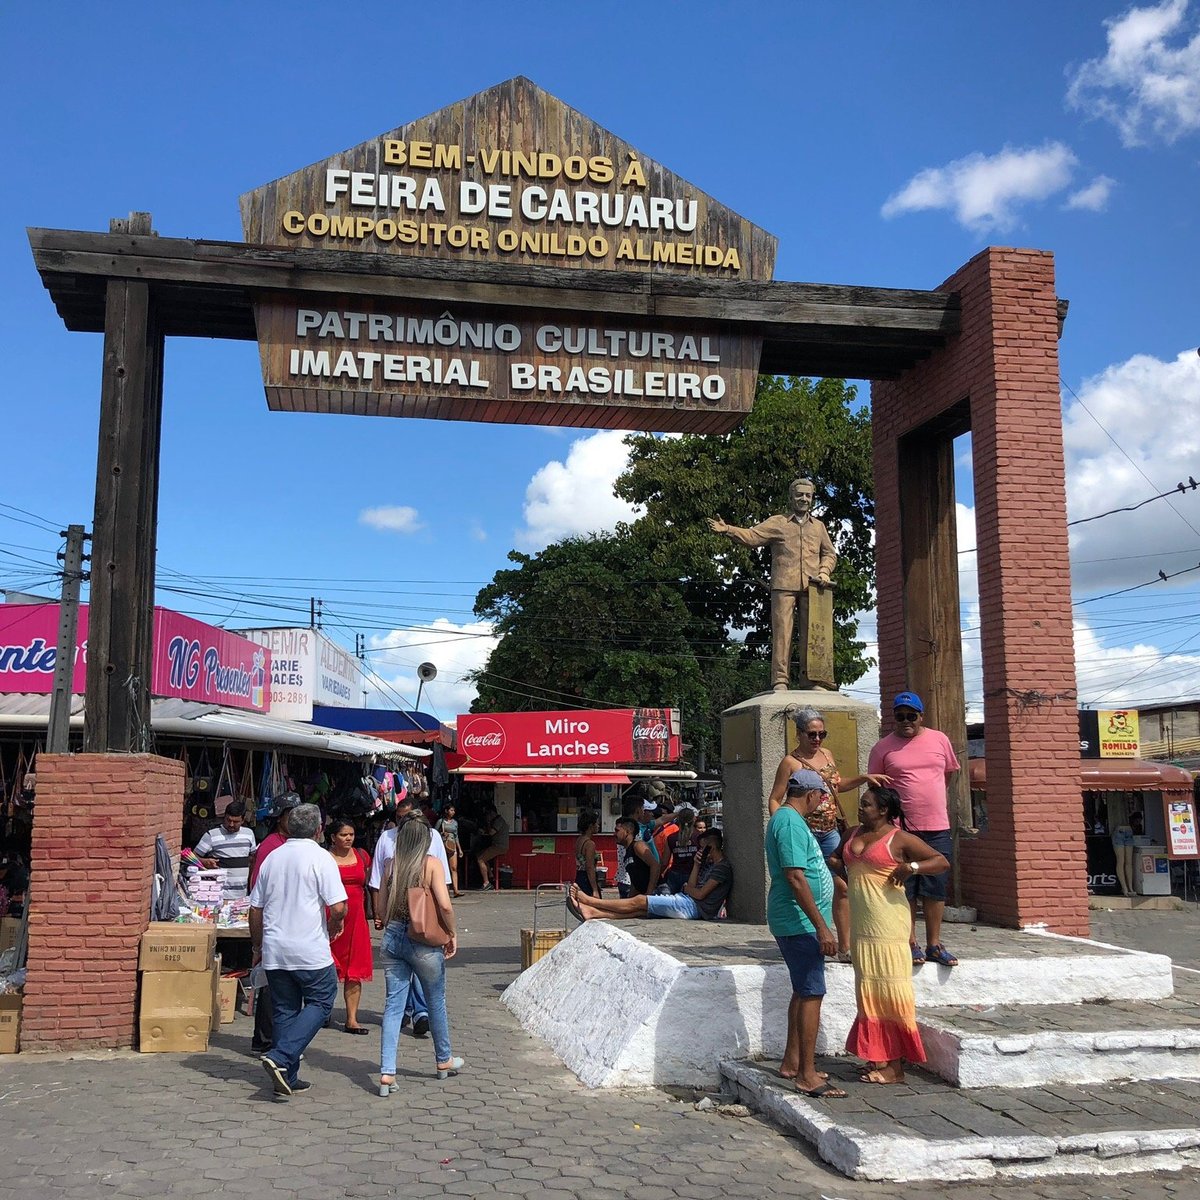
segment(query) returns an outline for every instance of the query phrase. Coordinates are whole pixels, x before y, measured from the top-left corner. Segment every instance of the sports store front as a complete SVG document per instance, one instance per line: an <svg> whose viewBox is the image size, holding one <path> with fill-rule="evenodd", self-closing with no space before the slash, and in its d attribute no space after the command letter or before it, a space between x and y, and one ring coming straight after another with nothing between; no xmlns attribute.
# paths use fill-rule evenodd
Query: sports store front
<svg viewBox="0 0 1200 1200"><path fill-rule="evenodd" d="M457 717L458 753L447 756L453 774L460 780L464 811L481 810L493 804L510 830L508 851L499 857L502 871L519 888L574 878L574 848L580 812L593 811L600 815L602 836L596 841L612 880L615 869L615 850L612 835L624 798L638 783L653 779L691 781L696 773L681 766L679 710L666 708L467 714Z"/></svg>

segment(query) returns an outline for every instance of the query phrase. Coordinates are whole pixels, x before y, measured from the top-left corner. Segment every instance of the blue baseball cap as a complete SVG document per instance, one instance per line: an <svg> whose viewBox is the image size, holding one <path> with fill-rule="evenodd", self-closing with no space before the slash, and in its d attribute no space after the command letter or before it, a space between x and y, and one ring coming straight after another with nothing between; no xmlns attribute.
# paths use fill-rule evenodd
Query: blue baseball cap
<svg viewBox="0 0 1200 1200"><path fill-rule="evenodd" d="M909 691L899 693L894 700L893 709L904 707L912 708L917 712L923 714L924 708L922 700L916 693Z"/></svg>
<svg viewBox="0 0 1200 1200"><path fill-rule="evenodd" d="M828 794L829 790L828 786L820 774L810 769L799 769L791 774L788 783L788 791L798 790L804 792L819 790Z"/></svg>

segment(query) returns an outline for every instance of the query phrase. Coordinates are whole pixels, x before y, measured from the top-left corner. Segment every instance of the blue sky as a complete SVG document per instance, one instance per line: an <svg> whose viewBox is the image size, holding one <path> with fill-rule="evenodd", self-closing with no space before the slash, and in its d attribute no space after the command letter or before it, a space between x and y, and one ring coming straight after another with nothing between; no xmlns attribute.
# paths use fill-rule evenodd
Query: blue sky
<svg viewBox="0 0 1200 1200"><path fill-rule="evenodd" d="M522 73L780 238L777 279L932 288L986 244L1030 245L1056 252L1059 294L1072 301L1061 352L1072 517L1139 501L1200 472L1200 326L1196 318L1200 160L1200 3L1020 2L991 5L612 3L603 7L561 4L441 4L432 16L389 4L9 5L0 17L0 86L6 116L0 252L5 359L3 502L37 518L0 507L0 586L48 586L60 526L92 522L101 337L66 332L33 270L25 226L105 230L111 217L148 209L161 235L240 240L239 194L516 74ZM221 624L304 622L310 595L324 596L331 634L399 648L371 657L392 688L412 700L415 664L428 657L442 668L423 705L451 717L471 694L455 680L487 651L487 637L426 633L431 624L477 636L470 601L515 544L528 550L564 533L606 526L623 513L607 489L622 460L619 437L547 429L268 413L253 344L174 340L168 348L160 519L160 586L215 593L207 598L160 590L159 601ZM1200 692L1200 573L1079 608L1080 698L1108 707ZM1080 528L1072 543L1077 601L1200 564L1200 491ZM969 692L978 689L973 587L963 580ZM963 535L970 537L969 471L963 465ZM362 516L372 508L394 511L379 529Z"/></svg>

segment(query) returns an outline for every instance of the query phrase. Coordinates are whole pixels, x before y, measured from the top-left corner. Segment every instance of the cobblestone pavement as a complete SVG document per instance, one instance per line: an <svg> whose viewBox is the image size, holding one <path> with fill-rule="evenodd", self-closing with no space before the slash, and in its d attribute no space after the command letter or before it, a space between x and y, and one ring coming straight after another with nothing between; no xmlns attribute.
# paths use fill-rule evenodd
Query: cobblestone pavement
<svg viewBox="0 0 1200 1200"><path fill-rule="evenodd" d="M588 1092L542 1045L522 1032L497 999L519 967L518 928L529 923L532 901L525 895L471 895L459 904L463 949L450 968L449 995L455 1050L469 1060L465 1074L440 1084L435 1078L431 1042L404 1038L400 1058L401 1091L385 1101L374 1095L377 1038L353 1038L334 1028L321 1033L307 1054L305 1074L315 1085L309 1094L281 1103L271 1098L265 1074L248 1052L249 1022L243 1017L222 1029L204 1055L21 1056L0 1058L0 1197L27 1200L137 1196L279 1195L314 1200L360 1197L529 1196L594 1200L706 1200L710 1197L895 1198L896 1186L848 1182L816 1160L802 1142L782 1136L757 1118L702 1112L661 1092ZM1200 1173L955 1187L955 1200L1150 1200L1197 1195ZM376 1023L383 994L379 974L365 992L363 1019Z"/></svg>
<svg viewBox="0 0 1200 1200"><path fill-rule="evenodd" d="M1179 911L1134 910L1094 911L1090 914L1092 938L1102 942L1169 955L1177 966L1200 972L1200 904L1191 903Z"/></svg>

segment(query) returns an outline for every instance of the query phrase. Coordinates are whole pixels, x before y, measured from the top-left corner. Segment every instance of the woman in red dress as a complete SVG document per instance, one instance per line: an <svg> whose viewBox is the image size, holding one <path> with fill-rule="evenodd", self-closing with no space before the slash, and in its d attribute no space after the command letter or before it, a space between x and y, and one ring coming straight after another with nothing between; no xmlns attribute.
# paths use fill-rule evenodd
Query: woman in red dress
<svg viewBox="0 0 1200 1200"><path fill-rule="evenodd" d="M358 1022L358 1011L363 982L371 980L373 975L373 955L370 932L365 909L365 890L371 866L370 857L364 850L354 848L355 828L351 821L341 818L332 821L328 831L330 852L338 867L347 895L347 910L342 932L330 945L338 978L343 982L346 1011L345 1032L365 1036L370 1031Z"/></svg>

